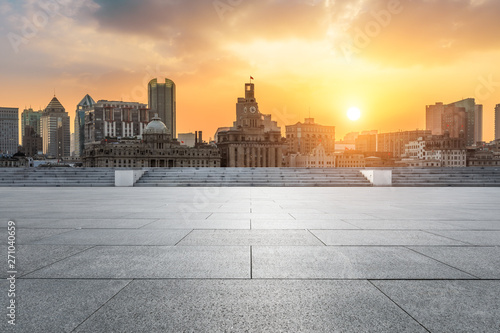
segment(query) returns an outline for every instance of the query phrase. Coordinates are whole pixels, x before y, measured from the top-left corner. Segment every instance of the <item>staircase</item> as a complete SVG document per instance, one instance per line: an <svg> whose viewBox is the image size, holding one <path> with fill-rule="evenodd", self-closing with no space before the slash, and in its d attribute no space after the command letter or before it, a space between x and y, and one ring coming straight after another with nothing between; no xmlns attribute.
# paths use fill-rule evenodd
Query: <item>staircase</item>
<svg viewBox="0 0 500 333"><path fill-rule="evenodd" d="M151 169L134 185L138 187L150 187L154 186L163 187L206 187L217 186L234 187L238 186L243 187L340 187L371 186L370 182L363 177L358 169L319 169L291 168L175 168L173 169Z"/></svg>
<svg viewBox="0 0 500 333"><path fill-rule="evenodd" d="M413 187L417 186L440 187L446 186L463 187L500 187L500 168L401 168L393 170L393 187Z"/></svg>
<svg viewBox="0 0 500 333"><path fill-rule="evenodd" d="M107 187L114 186L114 169L100 168L72 168L54 167L52 168L0 168L0 187L90 187Z"/></svg>

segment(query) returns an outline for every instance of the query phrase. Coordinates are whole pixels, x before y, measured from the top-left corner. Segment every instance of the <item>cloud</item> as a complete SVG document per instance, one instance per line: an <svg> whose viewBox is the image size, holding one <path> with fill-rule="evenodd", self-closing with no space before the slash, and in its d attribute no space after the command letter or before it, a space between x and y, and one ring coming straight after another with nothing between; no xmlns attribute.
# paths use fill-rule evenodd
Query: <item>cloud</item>
<svg viewBox="0 0 500 333"><path fill-rule="evenodd" d="M437 65L447 64L462 59L472 53L494 50L500 48L500 40L497 36L500 29L500 1L490 0L375 0L365 1L359 0L359 12L349 20L344 31L343 39L336 40L337 46L345 45L347 35L353 47L354 57L366 58L390 66ZM332 7L332 11L338 14L344 11L347 1L337 1L336 5ZM395 13L390 11L390 3L400 3L401 12Z"/></svg>

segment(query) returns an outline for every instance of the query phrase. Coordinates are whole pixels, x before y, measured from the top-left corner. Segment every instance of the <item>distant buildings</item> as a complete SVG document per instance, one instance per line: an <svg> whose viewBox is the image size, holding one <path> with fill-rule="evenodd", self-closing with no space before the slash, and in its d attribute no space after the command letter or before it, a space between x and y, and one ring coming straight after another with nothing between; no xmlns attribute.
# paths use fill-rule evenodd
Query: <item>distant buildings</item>
<svg viewBox="0 0 500 333"><path fill-rule="evenodd" d="M19 133L19 108L14 108L0 107L0 154L6 154L13 155L18 151Z"/></svg>
<svg viewBox="0 0 500 333"><path fill-rule="evenodd" d="M172 138L177 138L176 129L176 84L171 80L166 78L164 83L159 83L157 79L152 79L148 85L148 98L149 108L160 117L170 131Z"/></svg>
<svg viewBox="0 0 500 333"><path fill-rule="evenodd" d="M95 104L95 102L90 95L87 94L78 104L75 112L74 129L74 155L77 157L81 156L83 152L85 143L85 113L92 110L92 108Z"/></svg>
<svg viewBox="0 0 500 333"><path fill-rule="evenodd" d="M467 166L472 167L500 167L500 140L496 140L489 143L485 143L477 147L469 148L468 151Z"/></svg>
<svg viewBox="0 0 500 333"><path fill-rule="evenodd" d="M24 110L21 115L22 144L23 151L26 156L32 157L36 155L41 154L43 150L43 143L41 135L41 117L44 111L35 111L31 108Z"/></svg>
<svg viewBox="0 0 500 333"><path fill-rule="evenodd" d="M115 168L136 167L220 167L221 160L219 150L214 146L200 144L195 148L181 146L178 141L172 139L170 132L163 122L158 118L154 117L142 133L143 140L131 139L105 139L98 143L87 145L82 158L85 167L113 167Z"/></svg>
<svg viewBox="0 0 500 333"><path fill-rule="evenodd" d="M41 117L41 135L43 140L42 144L43 154L50 158L62 158L70 156L70 148L71 144L70 137L70 118L65 109L56 97L54 97L45 109Z"/></svg>
<svg viewBox="0 0 500 333"><path fill-rule="evenodd" d="M497 104L495 110L495 140L500 140L500 104Z"/></svg>
<svg viewBox="0 0 500 333"><path fill-rule="evenodd" d="M335 155L336 159L336 167L339 168L364 168L366 164L365 156L355 151L348 151L338 154Z"/></svg>
<svg viewBox="0 0 500 333"><path fill-rule="evenodd" d="M222 161L220 166L227 167L281 167L283 163L283 153L284 143L282 142L281 131L276 122L271 120L271 116L263 114L260 111L255 96L254 83L249 83L245 85L245 98L239 98L236 107L236 120L231 128L224 130L219 129L216 134L217 144L221 152Z"/></svg>
<svg viewBox="0 0 500 333"><path fill-rule="evenodd" d="M151 118L151 113L145 104L133 102L125 102L100 100L85 111L85 146L93 143L100 142L104 139L109 138L129 138L140 137L149 122Z"/></svg>
<svg viewBox="0 0 500 333"><path fill-rule="evenodd" d="M365 153L366 152L377 152L378 150L378 131L371 131L369 132L363 132L359 135L357 137L355 140L355 150Z"/></svg>
<svg viewBox="0 0 500 333"><path fill-rule="evenodd" d="M459 138L452 138L447 131L442 135L429 135L410 142L406 146L406 152L402 161L411 167L467 167L467 156L465 135L463 132Z"/></svg>
<svg viewBox="0 0 500 333"><path fill-rule="evenodd" d="M392 158L400 158L405 152L406 146L410 141L414 141L421 137L431 135L431 130L415 130L413 131L402 131L387 133L382 133L377 135L377 151L390 153Z"/></svg>
<svg viewBox="0 0 500 333"><path fill-rule="evenodd" d="M452 138L458 138L462 130L465 134L466 144L471 147L482 140L482 135L483 129L482 125L483 119L483 105L476 105L474 97L463 100L446 105L442 103L437 103L426 107L426 129L431 131L435 135L443 135L447 130Z"/></svg>
<svg viewBox="0 0 500 333"><path fill-rule="evenodd" d="M322 144L320 143L317 147L313 149L311 153L307 154L296 153L292 153L288 154L285 158L285 164L287 167L298 168L335 168L335 158L334 153L328 154Z"/></svg>
<svg viewBox="0 0 500 333"><path fill-rule="evenodd" d="M306 118L303 124L299 122L297 124L286 126L286 137L288 145L288 152L293 154L298 153L305 155L312 153L315 148L321 145L326 154L333 154L335 151L335 126L325 126L314 123L314 118Z"/></svg>

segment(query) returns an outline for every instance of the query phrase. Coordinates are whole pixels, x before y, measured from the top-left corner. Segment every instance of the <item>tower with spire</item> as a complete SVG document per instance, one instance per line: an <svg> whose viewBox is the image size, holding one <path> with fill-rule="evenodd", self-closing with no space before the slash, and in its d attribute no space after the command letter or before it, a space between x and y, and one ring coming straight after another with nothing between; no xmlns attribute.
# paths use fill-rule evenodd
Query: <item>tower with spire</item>
<svg viewBox="0 0 500 333"><path fill-rule="evenodd" d="M41 133L43 142L42 146L44 155L49 158L53 158L62 159L70 156L70 149L71 145L70 138L70 119L68 114L63 106L59 101L55 95L53 98L44 110L41 119Z"/></svg>

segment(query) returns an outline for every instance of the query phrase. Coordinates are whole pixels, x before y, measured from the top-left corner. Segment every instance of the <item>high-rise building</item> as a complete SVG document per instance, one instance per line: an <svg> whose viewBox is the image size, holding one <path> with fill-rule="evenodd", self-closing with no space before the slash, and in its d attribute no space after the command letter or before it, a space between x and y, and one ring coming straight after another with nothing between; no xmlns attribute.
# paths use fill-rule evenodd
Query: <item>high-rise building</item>
<svg viewBox="0 0 500 333"><path fill-rule="evenodd" d="M176 84L171 80L166 78L164 83L159 83L157 79L152 79L148 85L148 98L149 108L160 117L170 131L173 139L177 137L176 130Z"/></svg>
<svg viewBox="0 0 500 333"><path fill-rule="evenodd" d="M18 151L19 137L19 127L18 123L19 119L19 108L12 108L0 107L0 153L5 154L13 155Z"/></svg>
<svg viewBox="0 0 500 333"><path fill-rule="evenodd" d="M35 111L31 108L24 110L21 115L22 144L23 150L26 156L34 156L43 150L43 143L41 135L41 117L43 114L43 110Z"/></svg>
<svg viewBox="0 0 500 333"><path fill-rule="evenodd" d="M475 105L475 111L474 132L474 144L478 143L483 141L483 105Z"/></svg>
<svg viewBox="0 0 500 333"><path fill-rule="evenodd" d="M335 151L335 126L325 126L314 123L314 118L306 118L304 123L299 122L294 125L286 126L286 136L288 144L288 153L299 153L303 155L311 154L313 150L321 144L326 154L333 154Z"/></svg>
<svg viewBox="0 0 500 333"><path fill-rule="evenodd" d="M74 155L78 157L82 155L84 149L85 139L85 112L91 110L95 103L91 96L87 94L80 102L77 106L75 114L74 131L75 131L74 136Z"/></svg>
<svg viewBox="0 0 500 333"><path fill-rule="evenodd" d="M132 138L142 136L144 130L148 124L151 118L151 112L145 104L133 102L127 102L100 100L90 108L85 111L85 135L84 133L85 146L101 141L107 138Z"/></svg>
<svg viewBox="0 0 500 333"><path fill-rule="evenodd" d="M65 109L56 97L54 97L45 109L41 117L41 130L43 154L50 158L60 158L69 157L71 144L70 135L70 118Z"/></svg>
<svg viewBox="0 0 500 333"><path fill-rule="evenodd" d="M236 107L236 120L231 128L224 130L219 129L217 132L217 145L221 152L222 161L220 166L227 167L281 167L283 163L283 150L284 146L281 135L281 131L276 122L271 120L271 116L263 114L260 111L255 96L254 83L249 83L245 85L245 98L239 98Z"/></svg>
<svg viewBox="0 0 500 333"><path fill-rule="evenodd" d="M467 116L465 108L452 105L445 105L442 103L436 103L436 105L431 105L426 107L426 129L431 131L433 135L443 135L446 131L453 138L458 138L461 132L466 132Z"/></svg>
<svg viewBox="0 0 500 333"><path fill-rule="evenodd" d="M463 130L465 134L466 142L468 146L474 146L478 141L482 141L482 119L483 109L482 105L477 105L474 98L469 98L446 105L439 103L435 105L427 106L426 111L426 129L431 130L434 135L442 135L447 131L452 138L458 138Z"/></svg>
<svg viewBox="0 0 500 333"><path fill-rule="evenodd" d="M479 127L476 126L476 121L478 121L478 117L476 117L476 109L477 111L475 100L474 98L470 98L449 104L459 107L464 107L466 114L466 123L465 130L466 146L475 146L477 138L482 137L482 133L476 133L476 131ZM482 119L482 107L481 109L481 121ZM480 126L481 131L483 126Z"/></svg>
<svg viewBox="0 0 500 333"><path fill-rule="evenodd" d="M500 104L497 104L495 110L495 140L500 140Z"/></svg>

